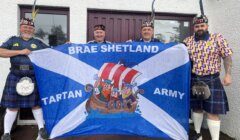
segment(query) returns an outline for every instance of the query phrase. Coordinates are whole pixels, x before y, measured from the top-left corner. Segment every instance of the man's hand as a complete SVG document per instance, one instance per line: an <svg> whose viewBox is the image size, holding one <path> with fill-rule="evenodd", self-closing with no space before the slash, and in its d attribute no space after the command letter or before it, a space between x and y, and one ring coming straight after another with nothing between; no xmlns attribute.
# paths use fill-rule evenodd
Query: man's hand
<svg viewBox="0 0 240 140"><path fill-rule="evenodd" d="M20 50L19 53L21 55L28 55L32 52L28 49L22 49L24 50Z"/></svg>
<svg viewBox="0 0 240 140"><path fill-rule="evenodd" d="M232 79L230 74L226 74L224 77L223 82L222 80L222 84L225 86L229 86L232 82Z"/></svg>

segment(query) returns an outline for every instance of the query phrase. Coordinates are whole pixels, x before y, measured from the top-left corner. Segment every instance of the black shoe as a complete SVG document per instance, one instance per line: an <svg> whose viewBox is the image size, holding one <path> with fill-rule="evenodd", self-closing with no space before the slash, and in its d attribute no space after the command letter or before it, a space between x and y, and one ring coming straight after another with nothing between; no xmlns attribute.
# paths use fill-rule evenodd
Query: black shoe
<svg viewBox="0 0 240 140"><path fill-rule="evenodd" d="M43 140L47 140L49 138L47 132L45 128L41 128L38 133L38 138L37 139Z"/></svg>
<svg viewBox="0 0 240 140"><path fill-rule="evenodd" d="M196 133L198 132L194 131L194 135L192 139L190 140L202 140L202 134L200 133Z"/></svg>
<svg viewBox="0 0 240 140"><path fill-rule="evenodd" d="M2 135L1 140L11 140L11 137L9 133L6 133Z"/></svg>

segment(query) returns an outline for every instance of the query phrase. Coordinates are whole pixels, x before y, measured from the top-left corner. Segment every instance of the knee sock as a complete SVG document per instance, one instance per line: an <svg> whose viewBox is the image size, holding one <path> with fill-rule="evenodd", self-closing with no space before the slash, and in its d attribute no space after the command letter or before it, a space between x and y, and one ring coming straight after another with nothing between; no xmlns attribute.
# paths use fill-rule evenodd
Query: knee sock
<svg viewBox="0 0 240 140"><path fill-rule="evenodd" d="M4 119L4 133L9 133L10 134L13 124L17 116L18 111L11 111L8 109L6 109L6 113Z"/></svg>
<svg viewBox="0 0 240 140"><path fill-rule="evenodd" d="M203 120L203 113L199 113L193 112L192 117L194 124L195 131L198 133L200 133L201 128Z"/></svg>
<svg viewBox="0 0 240 140"><path fill-rule="evenodd" d="M35 119L37 123L39 129L44 128L44 122L43 117L43 113L41 108L37 109L32 109L32 112Z"/></svg>
<svg viewBox="0 0 240 140"><path fill-rule="evenodd" d="M207 119L207 122L209 129L212 139L213 140L219 140L220 128L220 123L222 122L219 121Z"/></svg>

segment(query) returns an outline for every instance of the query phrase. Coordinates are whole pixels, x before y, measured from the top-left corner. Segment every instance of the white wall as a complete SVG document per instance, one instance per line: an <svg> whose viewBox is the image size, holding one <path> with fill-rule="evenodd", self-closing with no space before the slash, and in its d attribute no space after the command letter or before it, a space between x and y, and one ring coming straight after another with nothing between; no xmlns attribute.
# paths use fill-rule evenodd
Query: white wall
<svg viewBox="0 0 240 140"><path fill-rule="evenodd" d="M212 32L215 32L222 33L224 36L228 41L234 52L233 59L233 69L232 73L233 77L233 83L230 87L226 87L227 94L229 101L230 107L230 111L227 115L222 117L222 126L221 130L225 133L231 136L237 138L235 139L240 140L240 119L239 121L240 115L240 54L240 26L239 28L240 22L240 0L208 0L206 4L206 12L205 10L206 15L208 15L210 22L210 28Z"/></svg>
<svg viewBox="0 0 240 140"><path fill-rule="evenodd" d="M70 11L70 42L86 42L87 34L87 8L100 9L126 10L141 11L151 11L151 4L152 0L50 0L37 0L37 5L46 6L69 7ZM33 0L1 0L0 15L0 45L8 38L13 35L18 35L19 11L19 5L32 5ZM197 0L156 0L155 6L156 12L182 13L193 14L198 13L198 5ZM0 95L1 95L9 69L10 64L9 63L9 59L0 58Z"/></svg>

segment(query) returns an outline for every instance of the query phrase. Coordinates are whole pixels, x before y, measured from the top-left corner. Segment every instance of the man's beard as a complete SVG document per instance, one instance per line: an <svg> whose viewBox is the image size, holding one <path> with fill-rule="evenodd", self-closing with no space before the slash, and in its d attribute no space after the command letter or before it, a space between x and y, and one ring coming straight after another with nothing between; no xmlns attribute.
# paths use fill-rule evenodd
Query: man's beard
<svg viewBox="0 0 240 140"><path fill-rule="evenodd" d="M33 35L24 33L21 33L21 37L25 39L29 39L33 37Z"/></svg>
<svg viewBox="0 0 240 140"><path fill-rule="evenodd" d="M204 39L209 33L206 29L206 31L202 30L197 30L199 31L195 32L195 37L200 40Z"/></svg>

